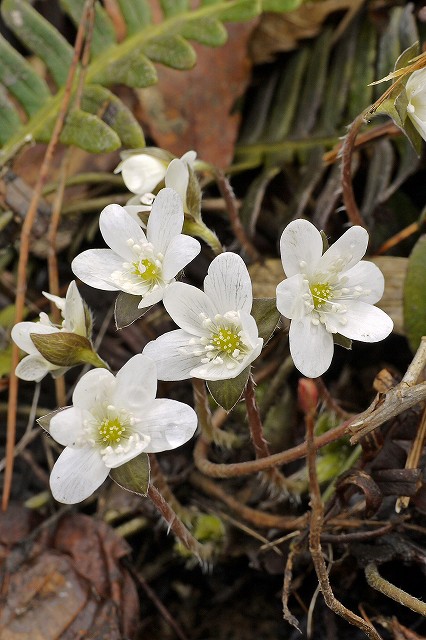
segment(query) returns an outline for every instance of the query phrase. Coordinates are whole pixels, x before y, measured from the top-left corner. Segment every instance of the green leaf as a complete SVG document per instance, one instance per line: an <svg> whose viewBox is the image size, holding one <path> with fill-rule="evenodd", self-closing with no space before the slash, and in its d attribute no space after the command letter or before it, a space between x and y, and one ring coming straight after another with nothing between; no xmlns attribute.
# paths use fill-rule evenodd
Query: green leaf
<svg viewBox="0 0 426 640"><path fill-rule="evenodd" d="M137 307L141 300L141 296L132 295L125 292L120 292L116 299L114 311L115 321L117 329L122 329L128 326L144 315L151 307L139 308Z"/></svg>
<svg viewBox="0 0 426 640"><path fill-rule="evenodd" d="M172 17L184 12L189 9L189 4L188 0L160 0L161 7L166 17Z"/></svg>
<svg viewBox="0 0 426 640"><path fill-rule="evenodd" d="M181 35L188 39L193 40L201 44L212 47L216 47L221 46L226 43L228 36L227 30L219 20L212 18L199 18L201 19L189 22L182 27Z"/></svg>
<svg viewBox="0 0 426 640"><path fill-rule="evenodd" d="M245 389L250 372L250 365L236 377L228 380L212 381L207 381L207 386L210 393L217 404L223 407L226 411L230 411L237 403L240 399Z"/></svg>
<svg viewBox="0 0 426 640"><path fill-rule="evenodd" d="M30 333L30 336L37 349L44 358L54 365L62 367L71 367L88 361L88 352L93 353L92 345L87 338L73 333L63 332L47 334Z"/></svg>
<svg viewBox="0 0 426 640"><path fill-rule="evenodd" d="M116 37L113 24L108 15L99 2L95 2L95 20L91 43L91 53L94 58L109 48L116 43ZM85 0L60 0L60 4L63 9L69 16L77 28L81 21L85 4Z"/></svg>
<svg viewBox="0 0 426 640"><path fill-rule="evenodd" d="M185 41L183 37L178 35L172 36L164 36L154 38L144 45L143 49L146 55L155 62L161 63L172 68L182 70L192 69L196 62L196 55L194 50L189 43Z"/></svg>
<svg viewBox="0 0 426 640"><path fill-rule="evenodd" d="M425 276L426 272L426 235L423 235L417 242L413 249L409 258L407 273L404 288L404 300L403 304L404 316L404 324L407 337L412 351L416 352L421 340L422 336L426 335L426 280Z"/></svg>
<svg viewBox="0 0 426 640"><path fill-rule="evenodd" d="M263 11L278 12L287 12L292 11L298 8L302 4L304 0L261 0L262 8Z"/></svg>
<svg viewBox="0 0 426 640"><path fill-rule="evenodd" d="M120 99L107 89L97 85L86 85L82 97L82 109L87 112L100 116L104 122L116 132L120 139L122 146L129 148L144 147L145 141L142 129L130 110Z"/></svg>
<svg viewBox="0 0 426 640"><path fill-rule="evenodd" d="M27 114L31 116L37 112L43 105L45 101L50 95L47 85L37 74L23 57L15 51L13 47L0 35L0 81L3 85L21 104Z"/></svg>
<svg viewBox="0 0 426 640"><path fill-rule="evenodd" d="M24 45L28 49L43 60L50 72L56 84L60 86L65 84L73 56L73 49L57 29L56 29L32 7L27 0L3 0L1 11L4 21Z"/></svg>
<svg viewBox="0 0 426 640"><path fill-rule="evenodd" d="M229 8L222 9L217 17L224 22L237 22L249 20L259 15L261 11L261 7L260 0L243 0L235 1L236 0L229 2Z"/></svg>
<svg viewBox="0 0 426 640"><path fill-rule="evenodd" d="M269 340L278 324L280 318L280 314L276 306L276 298L254 298L251 313L255 320L258 327L259 335L263 339L265 344Z"/></svg>
<svg viewBox="0 0 426 640"><path fill-rule="evenodd" d="M73 144L91 153L100 153L112 151L120 147L121 145L120 139L113 129L103 122L99 117L81 110L73 110L67 116L65 125L60 137L60 141L65 144L69 145ZM44 142L48 142L51 136L51 132L53 127L53 122L50 127L36 133L37 140Z"/></svg>
<svg viewBox="0 0 426 640"><path fill-rule="evenodd" d="M132 493L145 497L148 492L150 481L150 465L148 456L146 453L142 453L125 464L111 470L109 474L113 481L122 488Z"/></svg>
<svg viewBox="0 0 426 640"><path fill-rule="evenodd" d="M140 45L118 59L112 59L105 64L99 72L95 73L91 79L92 82L107 85L112 85L120 83L133 88L142 88L153 85L157 82L158 78L155 68L148 58L144 55L145 45Z"/></svg>
<svg viewBox="0 0 426 640"><path fill-rule="evenodd" d="M132 35L144 27L151 23L151 10L149 4L149 0L118 0L119 6L127 27L127 34Z"/></svg>
<svg viewBox="0 0 426 640"><path fill-rule="evenodd" d="M9 99L6 92L0 84L0 144L4 144L21 126L21 122L13 104Z"/></svg>

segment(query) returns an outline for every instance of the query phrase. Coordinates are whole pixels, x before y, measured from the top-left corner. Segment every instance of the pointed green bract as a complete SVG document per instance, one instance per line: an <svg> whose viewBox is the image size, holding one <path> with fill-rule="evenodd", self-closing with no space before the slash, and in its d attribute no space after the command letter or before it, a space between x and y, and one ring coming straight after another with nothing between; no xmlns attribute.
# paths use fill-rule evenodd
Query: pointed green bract
<svg viewBox="0 0 426 640"><path fill-rule="evenodd" d="M3 0L1 11L4 21L26 48L42 59L49 70L55 82L59 86L65 84L73 56L73 50L71 46L59 32L37 11L26 0Z"/></svg>
<svg viewBox="0 0 426 640"><path fill-rule="evenodd" d="M412 351L416 352L422 337L426 335L426 281L425 277L426 271L426 235L423 235L417 242L409 258L407 273L404 286L404 324L407 337Z"/></svg>
<svg viewBox="0 0 426 640"><path fill-rule="evenodd" d="M0 81L3 85L20 103L28 115L31 116L37 112L43 105L50 94L47 84L37 74L23 57L15 51L11 45L0 35Z"/></svg>
<svg viewBox="0 0 426 640"><path fill-rule="evenodd" d="M57 409L52 412L45 415L41 417L36 419L36 421L43 429L49 433L50 429L50 423L52 418L59 413L69 408L70 407L62 407Z"/></svg>
<svg viewBox="0 0 426 640"><path fill-rule="evenodd" d="M113 481L122 488L137 495L146 496L148 492L150 481L150 465L148 456L146 453L142 453L125 464L111 470L109 474Z"/></svg>
<svg viewBox="0 0 426 640"><path fill-rule="evenodd" d="M125 21L128 35L132 35L144 27L151 23L151 10L149 4L149 0L118 0L121 12Z"/></svg>
<svg viewBox="0 0 426 640"><path fill-rule="evenodd" d="M91 43L91 53L94 57L103 52L116 43L116 37L113 24L108 15L99 2L95 2L95 20ZM85 4L85 0L60 0L60 4L63 9L70 17L77 28L81 21Z"/></svg>
<svg viewBox="0 0 426 640"><path fill-rule="evenodd" d="M117 329L122 329L128 326L144 315L151 307L141 309L137 307L141 300L141 296L137 296L124 292L120 292L116 299L114 311L114 316Z"/></svg>
<svg viewBox="0 0 426 640"><path fill-rule="evenodd" d="M264 342L268 341L277 327L280 318L280 314L276 306L276 298L259 298L253 300L251 314L254 318L258 327L259 337L263 338Z"/></svg>
<svg viewBox="0 0 426 640"><path fill-rule="evenodd" d="M87 85L84 89L82 100L82 109L87 112L100 116L105 123L114 130L119 137L122 145L128 148L134 148L143 147L145 143L143 132L139 124L128 107L116 96L110 90L98 85Z"/></svg>
<svg viewBox="0 0 426 640"><path fill-rule="evenodd" d="M236 377L231 379L215 381L207 381L207 386L210 393L217 404L223 407L226 411L230 411L237 403L243 394L250 372L250 365Z"/></svg>
<svg viewBox="0 0 426 640"><path fill-rule="evenodd" d="M181 35L172 36L158 37L151 40L143 47L146 55L155 62L161 63L172 68L182 70L192 69L196 62L196 55L194 50L188 42L187 43Z"/></svg>

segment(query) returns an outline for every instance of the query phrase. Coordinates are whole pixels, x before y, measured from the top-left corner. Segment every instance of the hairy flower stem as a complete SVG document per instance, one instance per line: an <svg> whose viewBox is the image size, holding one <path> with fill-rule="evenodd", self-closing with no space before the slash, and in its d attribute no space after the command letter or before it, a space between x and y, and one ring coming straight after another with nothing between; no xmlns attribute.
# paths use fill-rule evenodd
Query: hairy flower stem
<svg viewBox="0 0 426 640"><path fill-rule="evenodd" d="M343 199L347 214L349 219L353 225L359 225L366 228L366 224L362 217L355 200L352 181L352 156L355 143L357 136L362 125L365 121L365 112L359 114L350 126L344 141L341 153L342 161L342 183Z"/></svg>
<svg viewBox="0 0 426 640"><path fill-rule="evenodd" d="M209 399L206 387L205 381L197 378L192 378L193 393L195 409L197 414L201 433L201 437L208 444L213 443L219 446L231 448L237 438L235 434L221 430L213 421L209 403Z"/></svg>
<svg viewBox="0 0 426 640"><path fill-rule="evenodd" d="M245 391L245 400L251 437L255 450L257 459L271 456L267 441L264 436L263 426L255 395L254 385L252 376L249 375ZM271 468L264 471L267 481L280 491L286 488L287 481L278 469Z"/></svg>
<svg viewBox="0 0 426 640"><path fill-rule="evenodd" d="M161 494L155 486L151 484L148 490L148 496L167 523L169 528L181 542L201 563L209 558L210 552L194 538L187 528Z"/></svg>
<svg viewBox="0 0 426 640"><path fill-rule="evenodd" d="M148 454L151 470L152 480L158 488L164 498L170 506L179 516L183 521L190 521L188 510L183 507L172 491L157 459L157 455L152 453Z"/></svg>
<svg viewBox="0 0 426 640"><path fill-rule="evenodd" d="M330 585L328 572L321 549L321 535L324 518L324 506L321 499L320 490L316 469L316 450L314 440L314 432L316 407L313 405L305 411L307 458L309 477L311 514L310 520L309 548L322 593L327 606L335 613L363 631L371 640L382 640L381 637L372 625L345 607L340 601L335 598Z"/></svg>
<svg viewBox="0 0 426 640"><path fill-rule="evenodd" d="M365 568L365 573L366 579L369 585L397 602L405 606L415 612L423 616L426 616L426 603L407 593L386 580L379 573L375 563L370 563Z"/></svg>

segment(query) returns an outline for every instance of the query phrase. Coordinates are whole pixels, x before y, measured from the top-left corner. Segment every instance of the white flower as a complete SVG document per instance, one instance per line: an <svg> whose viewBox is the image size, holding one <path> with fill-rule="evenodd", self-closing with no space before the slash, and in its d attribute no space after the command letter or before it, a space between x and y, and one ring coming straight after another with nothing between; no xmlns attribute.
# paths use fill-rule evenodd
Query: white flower
<svg viewBox="0 0 426 640"><path fill-rule="evenodd" d="M159 302L162 298L167 287L173 282L175 277L200 251L200 245L197 239L181 234L184 218L182 203L178 194L171 189L161 189L155 200L148 220L146 236L140 225L120 206L115 204L107 206L100 215L100 228L103 238L110 249L94 249L85 251L74 259L71 266L76 276L92 287L110 291L119 290L141 297L139 308L144 308Z"/></svg>
<svg viewBox="0 0 426 640"><path fill-rule="evenodd" d="M123 180L128 190L140 196L153 191L166 177L170 164L175 163L174 159L171 163L145 153L129 155L115 169L114 173L122 173ZM193 166L196 156L196 152L191 150L185 153L180 160L188 173L187 165ZM180 193L179 186L181 182L180 170L178 176L174 176L175 169L172 169L167 186L174 188Z"/></svg>
<svg viewBox="0 0 426 640"><path fill-rule="evenodd" d="M182 283L175 283L168 288L163 301L165 307L172 318L181 329L169 332L146 345L143 352L156 361L159 380L180 380L190 377L194 377L212 381L234 378L242 372L261 352L263 341L258 335L258 329L254 319L250 314L252 306L252 287L247 269L243 261L238 255L231 253L223 253L215 258L210 265L204 284L204 292L192 286Z"/></svg>
<svg viewBox="0 0 426 640"><path fill-rule="evenodd" d="M322 255L323 244L321 234L311 223L305 220L295 220L284 229L280 243L282 263L287 278L277 286L277 308L286 317L292 320L289 333L290 351L295 365L304 376L318 377L328 369L332 360L334 347L333 334L338 333L347 338L368 342L380 341L389 335L393 327L392 320L382 311L372 305L382 297L384 286L384 278L378 267L369 262L360 261L367 249L368 235L366 230L358 226L350 228Z"/></svg>
<svg viewBox="0 0 426 640"><path fill-rule="evenodd" d="M68 368L55 365L46 360L39 352L31 339L30 334L49 334L61 332L74 333L86 337L89 331L88 322L89 320L85 310L84 303L73 280L69 285L65 299L43 292L44 296L55 303L61 311L63 319L62 326L58 327L51 323L46 313L40 313L40 322L20 322L13 327L11 334L12 338L19 348L29 354L20 361L15 371L16 375L23 380L39 382L48 372L54 377L58 377L64 374Z"/></svg>
<svg viewBox="0 0 426 640"><path fill-rule="evenodd" d="M188 441L193 435L197 426L197 416L192 408L180 402L168 399L156 399L157 381L155 363L139 353L131 358L115 376L105 369L94 369L85 374L76 385L73 395L73 405L54 415L50 421L49 432L55 440L66 447L54 465L50 479L51 490L55 499L66 504L77 503L87 498L104 482L110 470L127 462L143 452L154 453L173 449Z"/></svg>
<svg viewBox="0 0 426 640"><path fill-rule="evenodd" d="M406 93L408 101L407 108L407 115L418 132L423 139L426 139L426 67L413 72L410 76L406 84Z"/></svg>

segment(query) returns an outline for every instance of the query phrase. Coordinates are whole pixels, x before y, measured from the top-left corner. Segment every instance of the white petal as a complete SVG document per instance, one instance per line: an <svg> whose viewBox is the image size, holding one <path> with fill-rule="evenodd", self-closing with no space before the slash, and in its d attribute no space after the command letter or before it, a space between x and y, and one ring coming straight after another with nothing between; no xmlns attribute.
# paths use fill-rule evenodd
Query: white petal
<svg viewBox="0 0 426 640"><path fill-rule="evenodd" d="M163 297L165 290L164 286L159 285L157 288L148 292L141 297L141 300L138 305L138 308L142 309L153 305L159 302Z"/></svg>
<svg viewBox="0 0 426 640"><path fill-rule="evenodd" d="M200 253L201 247L200 243L196 239L186 235L180 234L174 237L173 237L169 244L164 257L162 271L163 269L163 278L166 280L170 280L176 276L180 271Z"/></svg>
<svg viewBox="0 0 426 640"><path fill-rule="evenodd" d="M205 293L193 286L183 283L177 282L172 284L166 289L163 300L164 305L167 311L177 325L186 331L194 335L199 336L207 335L209 332L202 325L202 321L201 314L206 314L209 318L213 318L219 312Z"/></svg>
<svg viewBox="0 0 426 640"><path fill-rule="evenodd" d="M83 375L77 383L73 393L73 404L80 409L85 409L91 412L95 407L101 405L103 406L112 404L111 400L112 398L116 382L114 375L105 369L98 368L90 371Z"/></svg>
<svg viewBox="0 0 426 640"><path fill-rule="evenodd" d="M316 265L322 254L323 243L321 235L314 225L304 219L300 219L290 222L283 232L280 241L280 248L282 264L287 278L302 272L309 274L315 269ZM302 265L306 262L306 266Z"/></svg>
<svg viewBox="0 0 426 640"><path fill-rule="evenodd" d="M148 220L147 229L147 237L149 242L153 244L155 251L160 253L165 254L168 246L172 238L181 233L184 219L183 208L182 202L177 192L172 189L162 189L156 197Z"/></svg>
<svg viewBox="0 0 426 640"><path fill-rule="evenodd" d="M223 314L229 311L235 311L242 310L250 313L252 305L252 286L250 277L246 266L241 257L234 253L230 252L226 252L216 257L209 266L208 273L204 281L204 290L216 307L219 313Z"/></svg>
<svg viewBox="0 0 426 640"><path fill-rule="evenodd" d="M72 332L85 337L87 333L86 324L86 316L83 302L76 285L75 281L72 281L68 288L66 296L63 317L64 315L64 328Z"/></svg>
<svg viewBox="0 0 426 640"><path fill-rule="evenodd" d="M362 295L360 299L363 302L373 304L380 300L383 295L384 289L384 278L382 273L376 265L367 261L361 261L351 269L345 273L347 280L346 286L352 289L357 286L361 286L363 290L369 290L370 293Z"/></svg>
<svg viewBox="0 0 426 640"><path fill-rule="evenodd" d="M58 502L69 504L79 503L89 497L104 481L108 475L109 470L105 465L98 450L94 448L84 448L74 449L67 447L61 454L53 467L50 478L50 485L53 496Z"/></svg>
<svg viewBox="0 0 426 640"><path fill-rule="evenodd" d="M42 294L49 300L55 303L56 307L62 311L64 310L65 306L65 299L47 292L42 291Z"/></svg>
<svg viewBox="0 0 426 640"><path fill-rule="evenodd" d="M137 423L136 427L139 433L150 436L150 441L145 451L153 453L170 450L180 446L187 442L194 434L197 427L197 416L194 410L189 406L185 404L174 400L166 399L156 399L146 413L140 416L141 420Z"/></svg>
<svg viewBox="0 0 426 640"><path fill-rule="evenodd" d="M165 175L166 169L165 165L158 159L146 154L139 154L130 156L120 163L114 173L121 171L123 179L128 190L136 194L142 194L152 191L163 179Z"/></svg>
<svg viewBox="0 0 426 640"><path fill-rule="evenodd" d="M290 319L302 317L305 313L303 294L309 293L309 287L301 274L296 274L278 284L276 290L276 303L278 311L285 317Z"/></svg>
<svg viewBox="0 0 426 640"><path fill-rule="evenodd" d="M78 439L79 438L84 435L83 421L86 414L87 413L76 407L68 407L53 416L50 422L49 428L49 432L53 439L63 446L68 446L75 447Z"/></svg>
<svg viewBox="0 0 426 640"><path fill-rule="evenodd" d="M415 128L423 139L426 139L426 114L424 108L420 109L416 106L416 110L413 114L408 111L407 110L407 114Z"/></svg>
<svg viewBox="0 0 426 640"><path fill-rule="evenodd" d="M11 333L12 340L16 343L18 347L27 353L33 355L40 355L31 338L29 334L41 334L45 335L57 333L61 330L53 326L37 322L31 322L27 321L25 322L20 322L13 327Z"/></svg>
<svg viewBox="0 0 426 640"><path fill-rule="evenodd" d="M138 213L151 211L151 206L141 205L126 205L123 207L127 213L137 222L142 229L146 228L146 224L143 221Z"/></svg>
<svg viewBox="0 0 426 640"><path fill-rule="evenodd" d="M131 262L135 260L135 255L127 242L131 239L137 244L142 245L147 242L145 234L140 225L126 212L124 208L116 204L111 204L104 208L100 215L99 224L101 233L106 243L112 250L126 261Z"/></svg>
<svg viewBox="0 0 426 640"><path fill-rule="evenodd" d="M190 150L186 152L186 153L182 155L180 159L186 163L192 168L195 162L197 155L196 151L192 150Z"/></svg>
<svg viewBox="0 0 426 640"><path fill-rule="evenodd" d="M151 402L155 399L157 388L157 383L156 366L154 361L145 355L137 354L130 359L119 371L116 376L116 383L111 404L128 410L133 413L142 412L148 408Z"/></svg>
<svg viewBox="0 0 426 640"><path fill-rule="evenodd" d="M261 352L263 344L263 339L259 338L254 348L239 362L231 369L227 368L226 363L220 363L215 359L207 363L202 363L190 371L191 377L199 378L204 380L213 381L232 379L236 377L254 361L258 357Z"/></svg>
<svg viewBox="0 0 426 640"><path fill-rule="evenodd" d="M74 274L83 282L94 288L110 291L114 291L119 290L117 286L111 282L110 277L114 271L122 271L123 259L110 249L91 249L83 252L75 257L71 264L71 268Z"/></svg>
<svg viewBox="0 0 426 640"><path fill-rule="evenodd" d="M346 272L358 263L365 254L368 244L368 233L363 227L355 226L347 230L324 254L319 261L317 267L317 272L326 274L330 272Z"/></svg>
<svg viewBox="0 0 426 640"><path fill-rule="evenodd" d="M329 367L332 360L334 349L333 338L331 334L327 332L323 325L313 325L310 316L306 316L297 320L293 320L290 325L289 338L290 352L296 367L303 375L314 378L322 375Z"/></svg>
<svg viewBox="0 0 426 640"><path fill-rule="evenodd" d="M168 166L165 178L165 186L174 189L179 195L183 205L185 205L187 188L188 187L189 175L187 164L180 159L173 159Z"/></svg>
<svg viewBox="0 0 426 640"><path fill-rule="evenodd" d="M50 372L55 369L59 369L55 365L51 364L40 355L28 355L20 361L15 370L16 376L22 380L39 382Z"/></svg>
<svg viewBox="0 0 426 640"><path fill-rule="evenodd" d="M103 459L104 463L109 469L118 467L133 459L142 452L145 451L149 443L149 437L143 437L128 450L119 450L112 448L103 454Z"/></svg>
<svg viewBox="0 0 426 640"><path fill-rule="evenodd" d="M347 313L343 316L347 319L347 324L341 327L339 324L339 331L342 335L351 339L367 342L376 342L384 339L390 334L393 328L393 322L389 316L380 309L369 304L356 300L346 301Z"/></svg>
<svg viewBox="0 0 426 640"><path fill-rule="evenodd" d="M261 340L263 344L263 339L259 338L258 328L255 319L250 314L240 311L239 313L242 329L246 337L249 341L250 346L253 348L257 345L259 340Z"/></svg>
<svg viewBox="0 0 426 640"><path fill-rule="evenodd" d="M148 343L143 350L143 354L153 359L157 366L157 376L159 380L171 381L174 380L183 380L190 377L190 371L200 362L201 357L190 354L182 353L180 349L186 349L192 336L183 330L176 330L164 334L155 340Z"/></svg>

